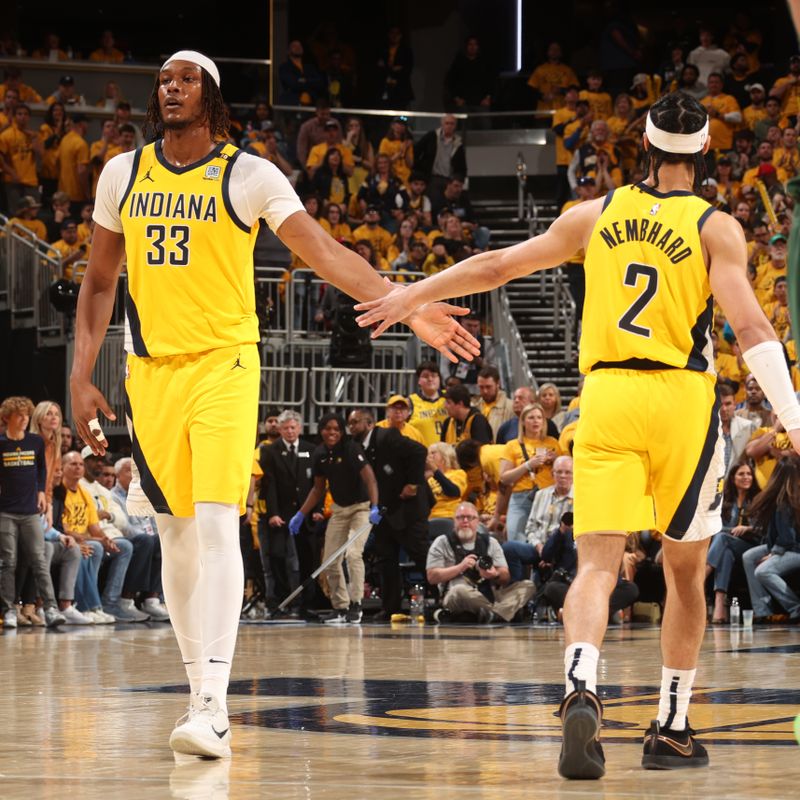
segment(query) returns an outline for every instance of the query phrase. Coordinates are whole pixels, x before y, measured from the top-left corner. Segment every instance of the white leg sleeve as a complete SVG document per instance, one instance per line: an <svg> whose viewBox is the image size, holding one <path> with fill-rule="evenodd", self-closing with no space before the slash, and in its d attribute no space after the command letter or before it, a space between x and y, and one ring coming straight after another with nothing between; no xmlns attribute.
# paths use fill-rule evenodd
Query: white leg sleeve
<svg viewBox="0 0 800 800"><path fill-rule="evenodd" d="M190 684L192 693L200 692L202 673L202 636L199 598L197 587L200 570L199 550L195 519L158 513L156 520L162 548L162 578L163 590L171 621Z"/></svg>
<svg viewBox="0 0 800 800"><path fill-rule="evenodd" d="M224 709L225 700L238 629L244 586L244 572L239 541L239 507L231 504L201 502L195 504L195 510L201 567L198 581L199 615L201 630L203 675L201 693L213 695Z"/></svg>

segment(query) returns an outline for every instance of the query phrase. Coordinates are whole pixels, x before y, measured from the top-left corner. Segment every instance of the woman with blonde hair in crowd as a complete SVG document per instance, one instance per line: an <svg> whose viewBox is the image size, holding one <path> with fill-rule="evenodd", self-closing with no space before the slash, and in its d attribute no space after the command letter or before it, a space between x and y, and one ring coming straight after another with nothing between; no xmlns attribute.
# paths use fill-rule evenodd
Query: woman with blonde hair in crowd
<svg viewBox="0 0 800 800"><path fill-rule="evenodd" d="M360 119L356 117L349 117L346 123L345 136L342 144L351 151L355 167L353 173L350 177L350 195L356 195L360 187L371 173L374 167L375 155L372 145L367 137Z"/></svg>
<svg viewBox="0 0 800 800"><path fill-rule="evenodd" d="M429 446L425 469L425 476L434 498L435 503L429 514L429 518L432 537L447 533L453 529L453 520L456 508L461 502L466 492L468 484L467 473L459 467L454 446L448 443L438 442Z"/></svg>
<svg viewBox="0 0 800 800"><path fill-rule="evenodd" d="M505 489L507 500L506 533L508 541L524 541L524 532L532 505L534 491L554 484L552 465L556 458L563 453L557 439L547 434L545 411L540 403L534 403L525 407L520 414L519 437L508 442L500 461L500 485ZM505 504L501 499L497 506L492 528L496 526Z"/></svg>
<svg viewBox="0 0 800 800"><path fill-rule="evenodd" d="M566 412L562 410L562 403L559 389L553 382L546 382L539 386L537 397L538 402L542 407L547 423L547 434L557 438L561 429Z"/></svg>
<svg viewBox="0 0 800 800"><path fill-rule="evenodd" d="M46 476L45 492L47 503L47 509L46 516L48 529L53 527L53 499L52 495L56 470L60 470L63 416L59 404L51 401L42 401L36 405L31 416L30 425L30 431L41 436L45 444Z"/></svg>

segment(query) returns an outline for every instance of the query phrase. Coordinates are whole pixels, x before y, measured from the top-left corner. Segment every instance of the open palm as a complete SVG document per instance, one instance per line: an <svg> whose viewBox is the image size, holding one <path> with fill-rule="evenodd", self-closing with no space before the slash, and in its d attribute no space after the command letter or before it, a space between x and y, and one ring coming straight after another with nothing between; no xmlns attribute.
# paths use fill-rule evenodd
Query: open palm
<svg viewBox="0 0 800 800"><path fill-rule="evenodd" d="M468 309L446 303L438 302L422 306L410 315L405 321L419 338L442 353L452 362L457 362L459 356L468 360L480 355L480 347L478 341L459 324L454 317L470 313Z"/></svg>

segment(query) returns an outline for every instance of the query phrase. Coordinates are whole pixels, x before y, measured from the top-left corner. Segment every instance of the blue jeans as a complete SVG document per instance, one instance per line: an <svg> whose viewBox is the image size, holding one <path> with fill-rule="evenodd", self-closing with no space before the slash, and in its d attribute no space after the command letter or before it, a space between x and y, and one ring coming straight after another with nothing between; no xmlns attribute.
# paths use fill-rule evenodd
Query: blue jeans
<svg viewBox="0 0 800 800"><path fill-rule="evenodd" d="M532 502L529 491L525 490L512 493L509 499L506 518L507 541L526 542L525 529L532 506Z"/></svg>
<svg viewBox="0 0 800 800"><path fill-rule="evenodd" d="M94 540L88 540L87 543L92 551L92 555L87 558L82 557L75 585L75 604L81 612L101 607L101 600L98 589L97 578L104 552L101 542Z"/></svg>
<svg viewBox="0 0 800 800"><path fill-rule="evenodd" d="M535 568L539 563L541 559L539 554L535 547L527 542L519 541L507 541L501 544L508 566L510 577L512 583L524 579L525 575L524 566L531 566Z"/></svg>
<svg viewBox="0 0 800 800"><path fill-rule="evenodd" d="M763 563L758 563L768 552L768 545L759 545L745 553L743 561L755 617L765 617L771 613L770 598L774 598L792 617L800 617L800 598L788 585L782 576L800 569L800 552L788 551L780 555L773 555Z"/></svg>
<svg viewBox="0 0 800 800"><path fill-rule="evenodd" d="M707 556L707 564L715 569L714 582L714 590L727 593L733 569L737 559L741 560L745 552L756 546L756 544L720 531L713 538Z"/></svg>
<svg viewBox="0 0 800 800"><path fill-rule="evenodd" d="M113 540L115 545L119 548L118 552L104 554L103 559L110 562L110 564L102 597L103 608L117 605L120 599L129 563L133 554L133 544L122 536Z"/></svg>

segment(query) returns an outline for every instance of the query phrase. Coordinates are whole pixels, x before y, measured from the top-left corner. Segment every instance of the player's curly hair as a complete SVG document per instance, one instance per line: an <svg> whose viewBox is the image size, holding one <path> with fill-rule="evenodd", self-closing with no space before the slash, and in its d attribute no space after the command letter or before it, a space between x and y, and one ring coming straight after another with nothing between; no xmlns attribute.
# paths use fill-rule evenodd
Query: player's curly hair
<svg viewBox="0 0 800 800"><path fill-rule="evenodd" d="M706 122L708 116L705 108L692 96L684 92L676 91L662 97L651 106L649 113L655 126L666 132L683 134L694 133L702 129ZM701 184L707 178L707 167L702 151L691 154L679 154L666 152L650 144L649 148L643 152L643 170L646 177L653 171L654 188L659 186L659 169L662 164L688 163L694 167L693 190L699 194Z"/></svg>
<svg viewBox="0 0 800 800"><path fill-rule="evenodd" d="M227 141L230 123L228 110L225 104L219 87L207 72L201 68L202 90L202 108L211 133L212 139L216 141ZM158 99L159 78L157 75L147 106L143 132L146 141L151 142L163 136L164 126Z"/></svg>

